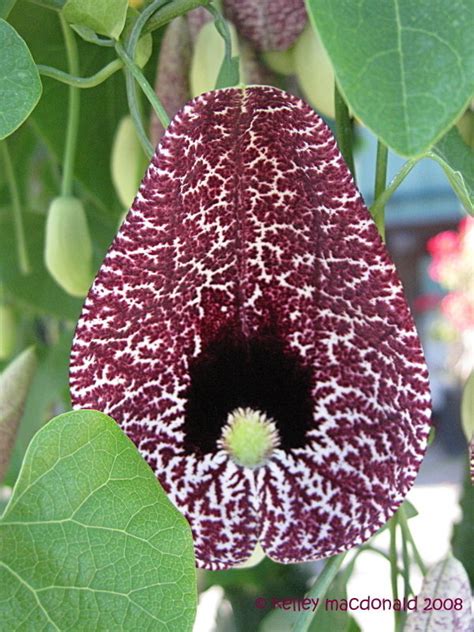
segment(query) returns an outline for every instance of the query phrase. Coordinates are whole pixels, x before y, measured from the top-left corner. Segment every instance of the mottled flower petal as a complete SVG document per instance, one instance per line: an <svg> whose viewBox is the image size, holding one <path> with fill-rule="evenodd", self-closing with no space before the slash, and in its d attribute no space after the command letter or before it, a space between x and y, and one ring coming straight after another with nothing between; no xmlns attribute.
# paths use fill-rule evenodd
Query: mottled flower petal
<svg viewBox="0 0 474 632"><path fill-rule="evenodd" d="M327 126L304 101L269 86L219 90L197 97L179 112L163 137L132 208L109 251L88 296L78 324L71 357L71 389L74 407L100 409L118 420L156 472L158 479L190 522L195 539L198 566L225 569L248 558L258 538L269 555L284 562L313 560L350 548L368 538L392 515L412 484L426 447L430 414L428 376L419 342L395 269ZM255 469L234 464L219 442L230 411L247 407L275 420L280 443L264 465Z"/></svg>
<svg viewBox="0 0 474 632"><path fill-rule="evenodd" d="M292 45L305 26L307 19L304 0L223 0L224 13L235 25L241 35L250 41L257 50L265 51L274 50L285 50Z"/></svg>

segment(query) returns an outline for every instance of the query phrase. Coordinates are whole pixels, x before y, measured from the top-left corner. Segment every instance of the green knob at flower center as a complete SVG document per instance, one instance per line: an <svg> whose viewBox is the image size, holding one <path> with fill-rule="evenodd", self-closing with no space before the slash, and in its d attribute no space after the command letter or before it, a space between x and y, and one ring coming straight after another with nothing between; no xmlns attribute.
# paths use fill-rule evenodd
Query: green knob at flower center
<svg viewBox="0 0 474 632"><path fill-rule="evenodd" d="M266 463L270 457L274 449L279 446L280 440L277 428L273 420L260 411L249 408L238 408L228 415L227 423L223 428L221 437L218 442L218 447L225 450L229 454L233 461L239 465L251 468L256 468Z"/></svg>

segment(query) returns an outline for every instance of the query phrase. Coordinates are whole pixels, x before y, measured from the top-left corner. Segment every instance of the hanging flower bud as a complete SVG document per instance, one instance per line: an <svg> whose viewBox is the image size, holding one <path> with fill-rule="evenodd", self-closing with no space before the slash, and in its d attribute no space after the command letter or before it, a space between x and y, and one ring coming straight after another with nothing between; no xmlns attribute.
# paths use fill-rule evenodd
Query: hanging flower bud
<svg viewBox="0 0 474 632"><path fill-rule="evenodd" d="M327 126L308 105L293 96L270 86L216 90L194 99L176 115L158 147L131 210L114 241L88 295L76 331L71 355L70 378L73 406L100 410L114 417L138 447L171 498L192 525L198 566L222 570L246 561L259 541L267 556L284 563L307 561L333 555L366 541L397 510L414 481L427 444L430 414L428 375L416 331L396 271Z"/></svg>
<svg viewBox="0 0 474 632"><path fill-rule="evenodd" d="M79 199L67 196L56 197L52 202L48 210L46 225L45 252L45 264L49 272L56 282L67 292L73 296L84 297L89 288L92 280L92 246L83 205Z"/></svg>
<svg viewBox="0 0 474 632"><path fill-rule="evenodd" d="M213 22L208 22L202 27L197 36L191 66L190 79L191 95L196 96L214 89L225 53L225 47L223 39L216 29ZM232 43L232 55L239 55L240 67L240 75L243 83L252 84L268 84L273 82L273 76L263 64L259 61L255 52L248 42L239 41L235 28L229 23L229 27Z"/></svg>
<svg viewBox="0 0 474 632"><path fill-rule="evenodd" d="M214 89L224 56L225 52L225 45L222 37L218 32L213 22L209 22L203 25L197 36L194 48L190 72L190 82L191 94L195 96ZM229 23L229 27L232 43L232 55L238 55L238 40L235 28Z"/></svg>
<svg viewBox="0 0 474 632"><path fill-rule="evenodd" d="M305 26L307 19L304 0L223 0L223 7L225 15L234 23L240 35L249 40L258 51L280 50L286 50L292 45Z"/></svg>
<svg viewBox="0 0 474 632"><path fill-rule="evenodd" d="M294 49L294 63L295 73L305 96L317 111L323 115L331 118L335 117L334 95L335 91L335 79L333 67L318 35L309 23L296 43Z"/></svg>
<svg viewBox="0 0 474 632"><path fill-rule="evenodd" d="M111 158L111 170L112 180L118 197L124 208L128 209L133 201L141 178L144 170L143 159L143 152L131 116L127 115L121 119L113 143Z"/></svg>

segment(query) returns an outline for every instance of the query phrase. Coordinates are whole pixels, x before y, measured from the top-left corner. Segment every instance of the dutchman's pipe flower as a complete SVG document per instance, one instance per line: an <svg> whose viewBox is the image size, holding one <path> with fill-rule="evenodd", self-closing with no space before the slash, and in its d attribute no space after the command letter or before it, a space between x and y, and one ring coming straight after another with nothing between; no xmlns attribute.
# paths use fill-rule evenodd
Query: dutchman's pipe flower
<svg viewBox="0 0 474 632"><path fill-rule="evenodd" d="M330 556L364 542L394 514L413 483L427 443L430 414L428 375L416 331L393 265L327 126L304 101L275 88L263 86L212 91L192 100L175 117L157 149L131 209L105 259L86 300L76 331L71 358L71 389L74 407L99 409L115 418L154 470L159 481L192 526L198 566L222 570L244 562L259 543L270 558L285 563L307 561Z"/></svg>

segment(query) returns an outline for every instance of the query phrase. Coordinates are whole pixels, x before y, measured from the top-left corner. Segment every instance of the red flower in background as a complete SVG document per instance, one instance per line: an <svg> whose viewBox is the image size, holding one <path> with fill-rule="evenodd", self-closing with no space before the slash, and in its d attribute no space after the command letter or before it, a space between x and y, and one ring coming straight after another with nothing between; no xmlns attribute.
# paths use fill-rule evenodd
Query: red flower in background
<svg viewBox="0 0 474 632"><path fill-rule="evenodd" d="M429 273L432 279L450 289L462 286L466 273L472 277L474 272L472 261L472 255L474 243L474 219L466 216L459 224L458 231L444 231L429 240L426 247L432 257L432 261L429 267Z"/></svg>

